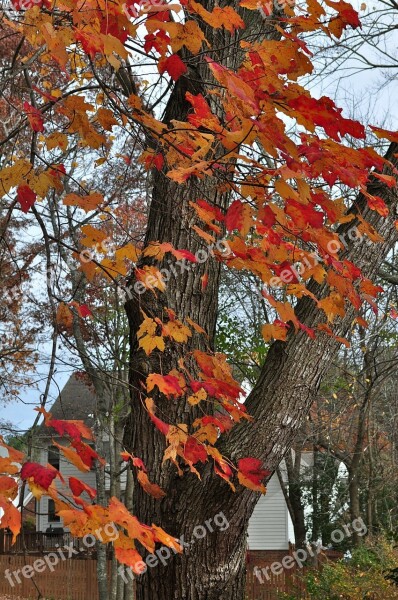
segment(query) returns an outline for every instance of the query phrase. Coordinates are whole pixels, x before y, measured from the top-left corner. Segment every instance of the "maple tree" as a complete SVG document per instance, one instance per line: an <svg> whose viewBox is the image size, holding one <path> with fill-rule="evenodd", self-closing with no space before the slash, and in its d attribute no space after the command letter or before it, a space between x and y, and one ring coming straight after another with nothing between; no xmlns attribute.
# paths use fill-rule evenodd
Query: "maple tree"
<svg viewBox="0 0 398 600"><path fill-rule="evenodd" d="M140 160L148 171L151 199L143 243L118 247L113 260L100 257L82 269L89 278L101 274L117 283L127 278L126 310L130 329L130 412L124 440L137 484L134 489L134 517L115 497L106 507L81 500L79 484L72 482L73 509L60 499L53 483L60 475L53 470L24 463L20 474L36 493L49 493L73 534L82 535L113 519L122 532L115 544L117 558L138 573L139 556L133 540L151 553L158 541L176 549L176 557L143 572L137 581L137 599L239 600L244 597L245 536L248 520L268 478L290 446L301 421L305 418L322 376L353 322L364 326L358 311L364 303L373 306L381 287L371 282L379 264L398 240L395 218L398 134L374 127L375 134L392 142L384 158L363 143L358 149L346 145L345 138L366 139L365 127L345 116L329 97L314 98L298 81L313 70L306 35L316 31L338 39L345 28L361 26L357 12L343 0L308 0L305 7L288 7L270 14L267 1L235 0L220 6L210 0L154 3L58 0L3 16L6 27L20 40L7 67L10 75L23 76L18 95L18 119L1 146L9 148L0 173L1 192L14 208L34 217L48 237L42 216L49 198L60 198L64 206L104 217L115 213L93 181L88 186L85 175L62 157L74 145L98 166L119 158L118 133L125 132L142 147ZM225 358L214 346L221 263L232 269L249 271L260 283L269 316L261 332L271 345L254 387L246 399ZM218 530L181 554L175 540L222 509L229 521L228 536ZM84 439L89 435L75 424L68 432L72 445L61 451L84 470L102 462ZM86 304L76 301L71 307L61 302L57 310L60 329L68 329L74 308L81 319L88 315ZM87 247L102 243L105 233L88 222L81 227L81 244ZM3 520L17 532L16 515L8 499ZM353 233L369 242L342 245L339 237ZM359 193L351 205L339 192L342 185ZM9 499L16 491L10 480L3 484ZM69 250L76 260L80 250L74 242ZM297 126L292 134L286 125L291 119ZM199 254L210 247L204 261ZM225 236L228 246L217 244ZM62 235L54 242L63 245Z"/></svg>

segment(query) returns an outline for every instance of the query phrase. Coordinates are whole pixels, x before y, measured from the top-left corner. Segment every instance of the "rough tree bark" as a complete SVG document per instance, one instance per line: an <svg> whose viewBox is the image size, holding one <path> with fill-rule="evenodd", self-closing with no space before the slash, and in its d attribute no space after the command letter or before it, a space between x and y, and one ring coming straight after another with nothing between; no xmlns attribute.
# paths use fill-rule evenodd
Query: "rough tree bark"
<svg viewBox="0 0 398 600"><path fill-rule="evenodd" d="M208 261L172 275L163 294L150 291L126 301L126 309L130 324L132 409L125 435L125 446L142 459L148 468L151 480L162 486L168 495L160 501L148 496L138 484L134 490L134 512L142 522L160 524L166 531L191 543L181 555L174 555L146 571L137 581L137 600L243 600L245 589L246 534L248 522L260 495L242 488L234 495L225 482L214 476L210 464L199 468L201 481L189 472L179 477L174 466L162 465L165 439L151 422L143 405L143 383L150 372L168 372L177 365L181 350L170 345L160 357L154 352L148 358L138 346L136 334L142 320L141 309L148 315L165 319L164 306L174 309L179 318L189 317L206 330L212 342L216 325L220 264L210 256ZM235 427L226 439L220 441L218 450L234 459L251 456L261 459L269 470L273 472L291 445L297 430L305 418L326 368L338 350L340 344L334 339L321 334L317 340L310 340L303 332L288 338L286 343L276 342L271 346L259 379L245 404L255 419L253 423ZM194 253L204 244L191 228L198 221L188 202L203 198L222 208L228 204L228 195L217 192L217 182L208 177L199 181L192 178L184 185L178 185L160 173L155 173L146 241L171 242L174 247L187 249ZM383 219L368 209L364 198L359 196L352 210L358 211L384 235L385 241L379 245L355 244L346 251L346 257L360 266L366 276L374 276L382 259L397 240L397 231L393 225L394 217ZM209 81L209 74L203 65L197 64L188 76L179 78L165 110L165 122L175 119L185 120L188 108L184 92L205 93L204 81ZM181 402L166 401L159 396L156 400L159 415L167 423L190 423L202 413ZM238 55L239 34L217 33L218 39L209 30L208 37L213 48L220 48L216 59L229 65ZM195 539L193 533L195 526L202 525L222 510L229 522L227 532L216 528L201 539ZM311 327L322 319L311 299L300 300L297 310L300 320ZM376 191L394 210L397 202L396 193L383 188ZM344 335L352 322L354 312L348 308L346 317L339 323L339 334ZM195 335L184 348L184 358L192 348L203 348L203 337ZM258 35L270 34L270 27L258 17L254 24ZM206 272L210 278L205 293L201 289L201 278ZM318 295L325 292L324 288L314 285L312 291ZM214 7L211 1L202 3L208 11ZM390 147L388 157L393 158L394 147ZM238 11L237 2L230 2ZM144 264L151 264L147 257Z"/></svg>

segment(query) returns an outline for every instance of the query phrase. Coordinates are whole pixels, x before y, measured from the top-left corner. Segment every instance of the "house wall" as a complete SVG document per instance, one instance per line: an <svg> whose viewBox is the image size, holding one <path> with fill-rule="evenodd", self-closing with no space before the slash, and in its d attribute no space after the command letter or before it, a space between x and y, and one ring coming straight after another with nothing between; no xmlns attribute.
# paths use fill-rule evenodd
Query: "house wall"
<svg viewBox="0 0 398 600"><path fill-rule="evenodd" d="M74 477L79 479L91 487L96 488L95 471L83 472L79 471L75 466L71 464L63 457L62 453L60 453L60 473L65 479L66 489L57 477L56 481L57 489L64 489L70 493L68 485L68 477ZM60 522L49 522L48 517L48 503L49 499L45 497L38 501L37 506L37 530L40 531L45 532L50 525L53 527L63 527L62 518ZM48 448L46 447L41 449L40 454L40 463L44 465L48 464ZM60 444L69 445L63 440L58 440ZM87 501L88 498L85 493L84 497Z"/></svg>
<svg viewBox="0 0 398 600"><path fill-rule="evenodd" d="M276 474L274 474L268 483L267 488L267 493L261 497L256 506L249 522L248 531L248 546L249 550L289 550L289 544L288 509Z"/></svg>

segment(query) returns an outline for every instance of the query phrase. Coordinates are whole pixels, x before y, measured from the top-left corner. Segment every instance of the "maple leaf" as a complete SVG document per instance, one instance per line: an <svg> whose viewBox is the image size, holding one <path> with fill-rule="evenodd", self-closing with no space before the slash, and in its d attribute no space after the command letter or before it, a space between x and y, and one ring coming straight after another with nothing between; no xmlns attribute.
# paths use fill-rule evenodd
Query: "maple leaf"
<svg viewBox="0 0 398 600"><path fill-rule="evenodd" d="M21 529L21 519L22 521L21 513L13 504L11 501L4 499L0 494L0 508L2 509L3 513L0 520L0 528L4 529L9 528L13 534L12 544L14 544L19 533Z"/></svg>
<svg viewBox="0 0 398 600"><path fill-rule="evenodd" d="M6 458L0 457L0 473L8 474L13 475L19 473L20 469L20 467L15 464L12 463L9 458Z"/></svg>
<svg viewBox="0 0 398 600"><path fill-rule="evenodd" d="M18 490L18 484L14 478L5 476L0 476L0 496L13 500L17 496Z"/></svg>
<svg viewBox="0 0 398 600"><path fill-rule="evenodd" d="M288 328L287 324L277 320L272 324L264 324L262 327L262 334L266 342L268 342L272 339L278 340L285 341L287 337Z"/></svg>
<svg viewBox="0 0 398 600"><path fill-rule="evenodd" d="M147 391L149 392L153 390L156 385L160 392L167 396L171 396L178 397L183 394L183 389L181 388L179 379L175 376L171 375L150 374L146 379Z"/></svg>
<svg viewBox="0 0 398 600"><path fill-rule="evenodd" d="M208 457L207 453L206 448L203 444L199 443L195 437L189 436L184 446L183 451L183 455L185 459L193 464L200 462L206 462Z"/></svg>
<svg viewBox="0 0 398 600"><path fill-rule="evenodd" d="M143 562L141 556L135 548L135 547L128 548L120 547L120 543L116 542L114 545L115 549L115 556L117 560L121 563L129 566L135 574L140 575L145 571L147 567Z"/></svg>
<svg viewBox="0 0 398 600"><path fill-rule="evenodd" d="M80 496L84 491L88 494L91 499L95 498L97 494L97 491L85 483L78 479L74 477L69 477L69 486L74 496Z"/></svg>
<svg viewBox="0 0 398 600"><path fill-rule="evenodd" d="M42 114L39 110L27 102L25 101L23 105L23 108L26 114L29 121L30 125L34 132L44 132L44 122Z"/></svg>
<svg viewBox="0 0 398 600"><path fill-rule="evenodd" d="M370 126L370 128L375 134L378 138L383 138L387 139L391 142L395 142L398 143L398 132L393 132L393 131L380 128L381 127Z"/></svg>
<svg viewBox="0 0 398 600"><path fill-rule="evenodd" d="M205 389L204 388L200 388L195 394L188 397L188 401L191 405L195 405L204 400L207 398L207 393Z"/></svg>
<svg viewBox="0 0 398 600"><path fill-rule="evenodd" d="M130 539L136 539L150 552L154 552L156 537L151 527L141 524L137 518L131 514L123 504L117 499L117 498L111 497L109 504L109 518L115 523L125 528Z"/></svg>
<svg viewBox="0 0 398 600"><path fill-rule="evenodd" d="M158 335L157 334L158 323L143 313L144 319L139 328L137 332L137 337L139 341L139 347L143 348L148 357L155 348L163 352L165 348L165 343L163 337Z"/></svg>
<svg viewBox="0 0 398 600"><path fill-rule="evenodd" d="M113 126L118 125L118 122L115 117L113 112L109 109L102 107L100 107L97 112L96 117L102 128L109 131L112 131Z"/></svg>
<svg viewBox="0 0 398 600"><path fill-rule="evenodd" d="M90 471L90 466L85 463L79 455L72 447L68 447L61 445L54 441L53 440L53 445L59 448L67 460L72 464L79 470L83 472L87 472Z"/></svg>
<svg viewBox="0 0 398 600"><path fill-rule="evenodd" d="M170 425L169 425L160 419L155 415L155 406L154 402L152 398L146 398L145 403L150 418L155 425L164 435L168 434L170 429Z"/></svg>
<svg viewBox="0 0 398 600"><path fill-rule="evenodd" d="M93 314L89 307L85 304L82 304L77 306L77 309L80 317L85 318L94 316L93 315Z"/></svg>
<svg viewBox="0 0 398 600"><path fill-rule="evenodd" d="M224 28L231 33L240 28L244 28L245 24L242 19L234 9L230 6L226 6L222 8L216 6L212 12L207 11L202 5L193 0L189 0L189 8L200 16L208 24L215 28Z"/></svg>
<svg viewBox="0 0 398 600"><path fill-rule="evenodd" d="M246 487L255 491L259 491L264 494L266 490L265 486L261 482L264 478L271 474L271 472L263 468L260 460L251 457L238 460L238 478L240 483Z"/></svg>
<svg viewBox="0 0 398 600"><path fill-rule="evenodd" d="M47 136L45 142L49 151L56 148L60 148L64 153L68 146L68 138L65 134L58 132L54 132Z"/></svg>
<svg viewBox="0 0 398 600"><path fill-rule="evenodd" d="M2 460L8 461L11 463L17 463L22 464L25 458L25 454L22 452L10 446L5 443L2 436L0 436L0 446L7 450L8 456L8 458L6 458L0 457L4 459Z"/></svg>
<svg viewBox="0 0 398 600"><path fill-rule="evenodd" d="M219 450L213 447L208 447L207 450L208 454L214 459L214 469L215 473L227 482L233 491L235 491L235 487L230 480L233 474L233 472L230 465L220 453Z"/></svg>
<svg viewBox="0 0 398 600"><path fill-rule="evenodd" d="M37 197L36 193L32 190L30 186L26 185L20 185L17 189L17 199L21 206L22 212L27 213L32 206L33 206L35 202Z"/></svg>
<svg viewBox="0 0 398 600"><path fill-rule="evenodd" d="M163 327L163 334L169 336L177 342L182 343L187 343L188 339L192 334L190 329L178 320L176 319L170 321L165 325Z"/></svg>
<svg viewBox="0 0 398 600"><path fill-rule="evenodd" d="M158 67L159 73L162 74L166 72L171 76L174 81L176 81L184 74L188 71L187 67L185 64L177 54L174 54L158 62Z"/></svg>
<svg viewBox="0 0 398 600"><path fill-rule="evenodd" d="M105 459L99 456L99 454L89 445L85 443L80 440L72 440L71 444L85 465L87 465L89 469L92 469L94 465L94 461L98 461L100 464L105 465L106 463Z"/></svg>
<svg viewBox="0 0 398 600"><path fill-rule="evenodd" d="M67 304L61 301L57 309L56 317L58 330L62 332L66 332L68 334L72 334L73 322L73 314L71 310Z"/></svg>
<svg viewBox="0 0 398 600"><path fill-rule="evenodd" d="M93 434L90 428L81 420L59 420L51 418L51 413L46 413L42 408L37 412L43 412L45 416L45 425L56 430L60 437L67 436L76 441L81 441L82 437L92 441L93 437Z"/></svg>
<svg viewBox="0 0 398 600"><path fill-rule="evenodd" d="M104 202L104 198L102 194L96 192L92 192L85 196L81 196L74 193L67 194L63 199L63 204L70 206L77 206L83 209L86 213L95 210Z"/></svg>
<svg viewBox="0 0 398 600"><path fill-rule="evenodd" d="M52 468L48 468L38 463L32 462L27 462L22 466L21 473L21 479L26 480L32 479L35 484L39 485L42 489L48 490L51 484L56 477L60 474L56 469Z"/></svg>
<svg viewBox="0 0 398 600"><path fill-rule="evenodd" d="M137 474L137 479L139 483L146 493L147 493L156 499L159 499L165 496L167 494L158 485L150 482L147 474L143 470L139 470Z"/></svg>
<svg viewBox="0 0 398 600"><path fill-rule="evenodd" d="M225 217L225 222L226 226L229 231L238 230L242 236L246 236L249 230L253 223L253 219L252 217L253 211L249 204L241 202L240 200L235 200L231 205L228 210Z"/></svg>
<svg viewBox="0 0 398 600"><path fill-rule="evenodd" d="M330 98L323 96L318 100L305 95L302 95L289 100L288 104L295 112L296 118L301 122L308 124L309 122L323 127L326 134L335 140L339 141L341 136L348 134L356 138L361 139L365 139L365 128L357 121L346 119L341 116L342 110L338 108Z"/></svg>

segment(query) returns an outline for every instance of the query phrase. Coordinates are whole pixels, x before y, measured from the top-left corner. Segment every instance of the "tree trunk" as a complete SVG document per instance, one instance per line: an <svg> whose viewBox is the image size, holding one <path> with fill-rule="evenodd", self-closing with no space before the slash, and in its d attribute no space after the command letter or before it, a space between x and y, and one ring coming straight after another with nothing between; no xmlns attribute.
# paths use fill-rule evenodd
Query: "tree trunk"
<svg viewBox="0 0 398 600"><path fill-rule="evenodd" d="M137 579L137 600L243 600L245 593L246 532L249 520L260 494L240 487L234 495L225 482L213 474L211 465L207 464L198 468L201 480L188 471L180 478L173 464L162 464L165 442L164 436L153 426L144 407L146 376L152 372L168 373L195 348L206 349L208 344L202 335L195 334L183 348L169 345L164 353L153 352L148 358L138 345L137 332L143 318L142 313L165 320L164 306L173 309L181 320L188 316L206 331L212 346L217 316L217 294L220 278L220 264L210 254L209 259L188 269L178 269L163 260L158 267L168 269L170 276L164 293L148 291L140 295L132 294L126 305L130 328L131 353L130 357L131 413L125 435L125 446L145 462L150 478L168 493L160 502L147 495L138 484L134 488L134 512L142 522L158 524L169 533L190 543L181 555L164 551L164 557ZM289 338L286 343L276 342L271 346L258 381L246 402L248 412L256 418L253 423L235 426L226 439L219 439L218 448L221 453L235 460L244 456L260 458L272 473L291 445L295 434L306 416L323 374L339 347L337 340L322 334L312 341L302 332ZM193 231L192 226L200 223L189 202L202 197L217 207L226 208L229 199L228 194L219 192L218 182L210 177L201 179L191 178L182 186L165 177L163 173L156 172L145 243L153 241L170 242L175 248L186 249L193 253L203 248L203 240ZM358 263L366 276L373 276L382 259L397 240L394 218L385 219L367 209L366 201L361 195L352 210L361 212L385 236L385 242L377 245L356 244L346 252L346 258ZM186 91L205 93L204 81L211 81L207 68L200 63L190 75L180 77L172 93L165 112L165 121L185 120L189 108L185 99ZM183 400L170 401L159 395L155 398L157 409L163 420L169 423L187 423L189 428L202 413L199 408L185 404ZM239 55L239 36L217 31L218 40L210 39L210 44L221 49L216 58L229 66ZM297 309L300 321L314 327L321 319L320 312L308 297L299 301ZM354 312L348 308L347 315L340 323L338 335L343 335L351 325ZM394 191L384 189L377 194L385 197L394 210L397 199ZM230 526L224 530L214 526L214 519L222 511ZM264 35L265 22L255 15L258 35ZM202 291L201 277L208 274L208 287ZM195 532L202 531L206 527L203 539L195 539ZM314 285L313 293L322 294L325 290ZM152 264L150 257L146 257L139 266ZM202 2L206 9L211 10L213 2ZM129 283L133 290L135 281L133 277ZM212 520L213 532L206 525Z"/></svg>
<svg viewBox="0 0 398 600"><path fill-rule="evenodd" d="M284 480L280 469L276 470L293 525L295 538L295 544L296 548L303 548L306 540L306 533L304 507L302 500L301 458L302 454L300 447L295 445L293 450L288 452L285 457L286 470L287 474L287 485Z"/></svg>

